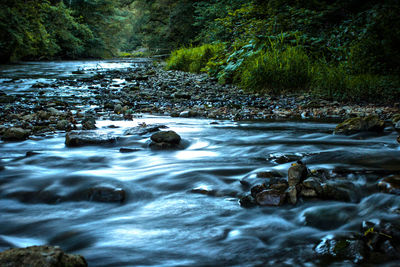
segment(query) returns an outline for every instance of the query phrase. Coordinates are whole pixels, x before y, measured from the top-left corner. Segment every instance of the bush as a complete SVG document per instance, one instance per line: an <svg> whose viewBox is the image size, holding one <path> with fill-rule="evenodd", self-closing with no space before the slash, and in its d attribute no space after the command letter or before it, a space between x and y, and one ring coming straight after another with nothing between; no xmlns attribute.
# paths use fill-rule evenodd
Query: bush
<svg viewBox="0 0 400 267"><path fill-rule="evenodd" d="M315 68L311 87L311 91L314 95L332 100L359 102L367 101L377 103L381 102L382 103L394 101L400 97L400 82L398 77L369 74L350 74L345 65L333 66L326 64L319 64Z"/></svg>
<svg viewBox="0 0 400 267"><path fill-rule="evenodd" d="M312 65L308 56L300 46L295 47L291 46L281 49L272 45L271 48L265 51L261 51L256 55L246 60L238 74L236 75L236 79L243 88L249 91L254 91L267 93L278 94L285 92L293 92L297 90L306 90L310 83L312 76Z"/></svg>
<svg viewBox="0 0 400 267"><path fill-rule="evenodd" d="M222 44L206 44L198 47L182 48L173 52L167 62L166 68L170 70L178 70L197 73L204 72L207 64L209 62L215 57L219 54L221 54L226 47Z"/></svg>

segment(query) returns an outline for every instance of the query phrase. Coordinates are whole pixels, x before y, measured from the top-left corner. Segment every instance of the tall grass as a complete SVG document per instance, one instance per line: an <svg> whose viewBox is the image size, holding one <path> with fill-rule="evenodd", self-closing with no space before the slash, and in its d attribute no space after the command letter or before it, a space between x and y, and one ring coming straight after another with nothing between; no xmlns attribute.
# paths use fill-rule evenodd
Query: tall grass
<svg viewBox="0 0 400 267"><path fill-rule="evenodd" d="M211 59L224 51L225 47L223 44L206 44L198 47L182 48L173 52L167 61L166 68L170 70L180 70L188 72L192 72L196 73L205 72L205 68L207 64Z"/></svg>
<svg viewBox="0 0 400 267"><path fill-rule="evenodd" d="M254 91L274 94L278 94L286 92L303 91L307 89L312 79L312 63L311 61L303 49L299 46L290 46L283 48L279 48L273 45L264 51L261 51L254 56L247 59L234 79L240 84L240 86L249 91Z"/></svg>

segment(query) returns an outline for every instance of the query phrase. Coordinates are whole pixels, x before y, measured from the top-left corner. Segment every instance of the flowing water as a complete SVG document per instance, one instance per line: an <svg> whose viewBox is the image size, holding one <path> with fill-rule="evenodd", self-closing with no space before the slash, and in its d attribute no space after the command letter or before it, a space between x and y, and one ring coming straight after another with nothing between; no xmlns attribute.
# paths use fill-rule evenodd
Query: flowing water
<svg viewBox="0 0 400 267"><path fill-rule="evenodd" d="M99 131L121 136L125 129L142 123L151 124L160 123L179 133L187 145L186 149L174 151L152 151L147 146L149 136L123 136L114 145L68 148L64 145L65 133L34 137L23 142L0 142L0 160L6 170L0 171L0 251L10 248L44 244L58 245L67 252L84 255L90 266L198 266L313 265L316 244L323 238L330 235L343 235L358 231L363 220L399 221L400 196L380 193L376 189L376 180L381 176L400 171L400 152L395 133L387 131L384 135L360 138L331 135L336 123L299 121L251 122L220 121L215 125L212 120L145 116L128 121L97 120ZM294 206L241 208L237 199L250 191L239 182L243 179L256 180L256 172L274 170L286 175L291 163L276 164L270 156L299 155L310 169L323 168L331 170L338 166L354 170L346 178L355 188L350 202L316 200L303 202ZM110 62L31 63L2 67L0 75L2 79L1 89L7 93L24 94L34 82L68 77L71 70L96 68L96 64L103 64L109 68L126 67L136 63L126 61L123 66ZM124 203L104 203L81 200L76 193L97 186L120 188L127 192ZM134 153L119 153L120 147L138 148ZM27 157L28 150L36 152Z"/></svg>

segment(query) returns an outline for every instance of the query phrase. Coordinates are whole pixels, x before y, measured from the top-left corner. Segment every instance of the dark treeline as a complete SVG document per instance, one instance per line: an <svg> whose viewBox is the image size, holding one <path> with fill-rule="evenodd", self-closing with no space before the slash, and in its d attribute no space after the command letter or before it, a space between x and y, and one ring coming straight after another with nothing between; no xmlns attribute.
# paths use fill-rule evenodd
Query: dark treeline
<svg viewBox="0 0 400 267"><path fill-rule="evenodd" d="M76 58L87 57L106 57L115 54L117 50L124 47L124 36L131 31L129 21L131 13L128 7L134 1L96 0L2 0L0 4L0 58L2 62L24 59Z"/></svg>

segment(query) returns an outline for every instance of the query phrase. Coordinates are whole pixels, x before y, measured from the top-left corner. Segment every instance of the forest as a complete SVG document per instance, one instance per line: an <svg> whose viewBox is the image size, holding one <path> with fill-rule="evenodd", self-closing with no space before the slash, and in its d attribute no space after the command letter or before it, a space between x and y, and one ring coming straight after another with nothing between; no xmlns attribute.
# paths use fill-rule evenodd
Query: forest
<svg viewBox="0 0 400 267"><path fill-rule="evenodd" d="M154 54L174 51L167 64L167 68L195 72L206 72L223 83L235 83L246 90L274 94L308 90L312 93L330 99L353 101L372 101L378 98L385 101L393 101L399 97L400 35L400 6L397 0L378 1L374 0L334 0L316 1L294 0L247 1L239 0L204 1L186 0L157 0L153 1L131 0L39 0L3 0L0 5L0 61L96 58L107 58L123 55L128 56L139 48L144 48Z"/></svg>

